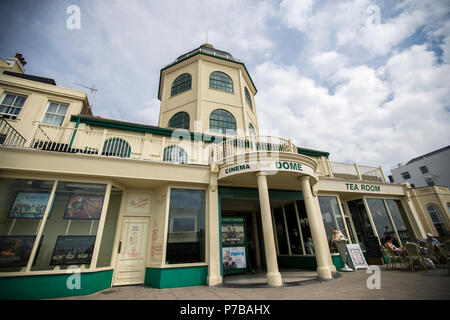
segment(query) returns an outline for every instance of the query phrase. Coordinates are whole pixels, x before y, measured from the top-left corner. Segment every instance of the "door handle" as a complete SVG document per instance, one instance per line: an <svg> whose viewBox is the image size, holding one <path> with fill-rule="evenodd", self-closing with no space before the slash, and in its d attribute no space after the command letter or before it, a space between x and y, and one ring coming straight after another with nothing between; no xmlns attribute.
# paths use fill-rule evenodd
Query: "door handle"
<svg viewBox="0 0 450 320"><path fill-rule="evenodd" d="M120 241L119 244L118 250L118 254L122 253L121 252L122 241Z"/></svg>

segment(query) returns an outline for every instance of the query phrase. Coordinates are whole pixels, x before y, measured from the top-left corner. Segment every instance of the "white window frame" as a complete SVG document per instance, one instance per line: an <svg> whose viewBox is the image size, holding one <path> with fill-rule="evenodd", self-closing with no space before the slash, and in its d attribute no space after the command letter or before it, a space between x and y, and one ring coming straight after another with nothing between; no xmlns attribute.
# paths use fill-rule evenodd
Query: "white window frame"
<svg viewBox="0 0 450 320"><path fill-rule="evenodd" d="M16 114L4 112L0 112L0 115L3 115L12 117L15 119L19 116L25 104L28 97L28 95L23 94L19 94L5 91L2 96L1 103L0 101L0 106L5 106L11 109L19 109L19 112ZM11 95L15 96L15 97L11 105L3 105L3 103L5 99L8 94ZM14 106L15 100L16 102L17 97L22 97L26 99L21 107Z"/></svg>
<svg viewBox="0 0 450 320"><path fill-rule="evenodd" d="M42 117L41 122L43 124L55 126L59 126L59 127L63 126L64 122L69 110L70 105L71 104L67 103L52 101L48 101L47 107ZM53 124L44 123L44 119L45 119L47 114L56 117L63 117L62 121L60 125L56 125L52 123ZM59 105L58 106L56 110L57 111L59 110L60 106L67 106L67 109L65 114L63 115L57 113L53 113L49 112L49 108L52 103L55 104Z"/></svg>

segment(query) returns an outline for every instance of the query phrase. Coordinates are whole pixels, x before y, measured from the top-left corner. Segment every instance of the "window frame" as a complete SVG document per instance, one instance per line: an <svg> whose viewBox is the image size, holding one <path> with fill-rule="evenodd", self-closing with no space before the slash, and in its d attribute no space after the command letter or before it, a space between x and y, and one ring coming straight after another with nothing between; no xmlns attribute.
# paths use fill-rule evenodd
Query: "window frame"
<svg viewBox="0 0 450 320"><path fill-rule="evenodd" d="M232 78L227 74L221 71L213 71L209 76L209 88L229 93L234 94L234 86ZM218 76L216 79L212 78L214 76ZM229 88L228 88L231 84L231 92Z"/></svg>
<svg viewBox="0 0 450 320"><path fill-rule="evenodd" d="M247 104L253 112L253 107L252 98L247 88L248 87L244 87L244 91L245 99Z"/></svg>
<svg viewBox="0 0 450 320"><path fill-rule="evenodd" d="M26 103L29 96L30 95L20 93L16 93L9 91L4 91L2 95L2 98L0 104L0 108L3 107L7 107L7 111L9 109L15 108L13 109L19 109L18 113L16 114L9 112L1 112L0 110L0 117L10 118L13 119L17 119L18 117L21 113ZM9 105L5 105L3 104L5 99L6 99L7 95L11 95L14 96L13 102ZM24 98L23 104L20 107L14 106L14 104L19 96L20 97Z"/></svg>
<svg viewBox="0 0 450 320"><path fill-rule="evenodd" d="M60 127L63 126L65 120L68 113L70 107L70 103L59 102L55 101L50 101L49 99L46 110L43 114L41 121L41 123L45 125L58 126ZM56 113L50 113L49 110L51 104L57 104L57 108L56 111L58 111L61 106L66 106L67 108L65 114L63 115ZM45 123L44 121L47 115L50 115L54 117L53 119L56 119L56 117L62 117L62 119L61 124L53 124Z"/></svg>
<svg viewBox="0 0 450 320"><path fill-rule="evenodd" d="M215 109L210 113L209 118L209 130L214 132L218 132L224 134L229 134L231 130L233 135L237 135L237 126L236 119L231 112L228 111L224 109ZM230 119L234 120L234 128L229 124L233 124L233 122L225 119L220 119L223 117L228 117L229 119L228 115L232 117ZM219 114L217 115L217 119L212 119L213 114L215 117L218 112L225 113L223 114ZM213 122L217 122L218 124L217 126L213 128L212 125ZM221 123L225 123L227 127L220 126Z"/></svg>
<svg viewBox="0 0 450 320"><path fill-rule="evenodd" d="M176 113L169 119L168 123L168 127L173 128L179 128L189 130L190 128L190 116L188 112L184 111L181 111ZM171 125L171 122L176 120L181 124L181 126L175 126ZM181 121L179 121L179 117L180 117L181 117ZM187 123L187 128L186 125L186 121ZM180 116L177 117L179 114ZM183 126L184 123L185 126ZM187 121L186 119L187 116Z"/></svg>
<svg viewBox="0 0 450 320"><path fill-rule="evenodd" d="M401 175L404 180L406 180L411 179L411 175L410 175L409 171L404 171L406 172L402 172Z"/></svg>
<svg viewBox="0 0 450 320"><path fill-rule="evenodd" d="M176 96L184 92L188 91L192 89L192 75L189 73L184 73L175 78L175 79L172 83L171 88L170 97Z"/></svg>

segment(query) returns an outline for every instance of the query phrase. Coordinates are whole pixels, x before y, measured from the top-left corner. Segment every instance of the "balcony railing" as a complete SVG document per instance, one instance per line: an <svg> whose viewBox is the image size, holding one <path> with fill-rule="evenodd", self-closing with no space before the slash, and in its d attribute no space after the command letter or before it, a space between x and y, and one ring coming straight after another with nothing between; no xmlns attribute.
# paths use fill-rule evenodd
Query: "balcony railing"
<svg viewBox="0 0 450 320"><path fill-rule="evenodd" d="M1 118L0 119L0 145L10 146L15 147L22 147L26 144L26 139L9 124L5 119Z"/></svg>
<svg viewBox="0 0 450 320"><path fill-rule="evenodd" d="M208 165L209 163L209 149L202 144L202 142L179 139L163 138L158 138L151 136L146 136L143 132L140 136L123 134L107 130L97 131L89 129L71 128L54 126L39 124L34 137L31 143L30 147L43 150L60 152L79 153L97 156L104 156L145 160L164 161Z"/></svg>
<svg viewBox="0 0 450 320"><path fill-rule="evenodd" d="M361 165L344 163L334 162L330 161L330 165L333 178L340 178L354 180L361 180L377 182L386 182L382 169L379 167L365 166Z"/></svg>

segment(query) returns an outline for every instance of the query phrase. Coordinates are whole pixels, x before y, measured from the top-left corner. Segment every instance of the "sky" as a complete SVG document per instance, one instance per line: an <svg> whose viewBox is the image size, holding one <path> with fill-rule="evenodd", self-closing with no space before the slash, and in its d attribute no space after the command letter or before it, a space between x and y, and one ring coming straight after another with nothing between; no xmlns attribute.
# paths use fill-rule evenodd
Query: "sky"
<svg viewBox="0 0 450 320"><path fill-rule="evenodd" d="M330 152L330 161L353 163L383 167L386 177L396 164L449 145L450 129L450 0L353 0L295 0L271 1L230 0L224 1L123 0L49 1L16 0L0 2L0 58L4 59L20 51L27 62L26 73L55 79L57 85L87 92L96 116L157 126L160 104L157 96L160 70L179 56L205 43L207 31L209 42L217 49L229 52L245 64L258 90L254 100L260 129L279 132L280 137L287 138L300 147ZM87 89L79 85L97 88L95 96Z"/></svg>

